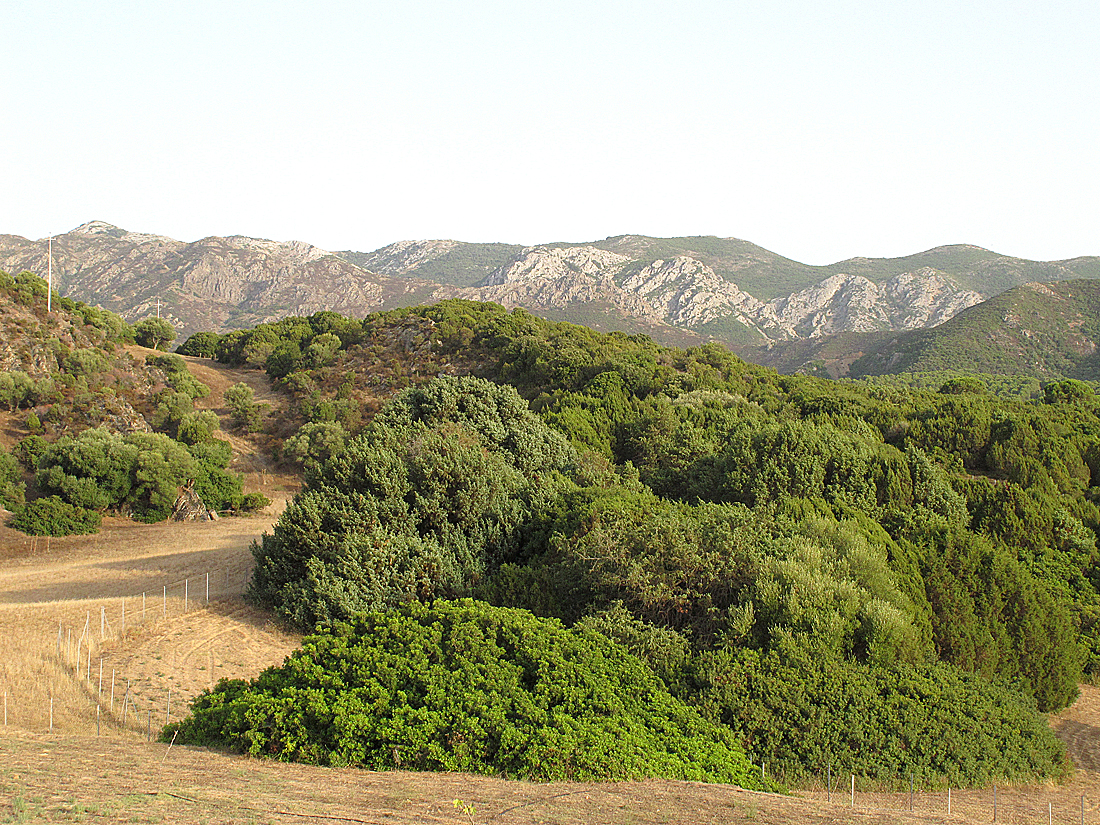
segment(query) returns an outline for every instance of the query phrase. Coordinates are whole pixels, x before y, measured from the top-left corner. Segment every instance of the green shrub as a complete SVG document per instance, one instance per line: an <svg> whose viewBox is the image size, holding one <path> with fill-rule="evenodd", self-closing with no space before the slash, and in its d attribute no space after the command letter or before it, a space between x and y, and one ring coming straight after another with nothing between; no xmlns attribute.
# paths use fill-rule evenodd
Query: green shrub
<svg viewBox="0 0 1100 825"><path fill-rule="evenodd" d="M1001 780L1024 783L1065 777L1070 769L1063 748L1032 701L1000 685L942 664L895 667L867 666L820 657L793 643L765 653L725 649L703 652L692 665L693 701L707 717L730 726L754 759L766 761L777 774L791 780L820 777L830 765L834 776L844 772L889 781L908 774L935 785L978 786Z"/></svg>
<svg viewBox="0 0 1100 825"><path fill-rule="evenodd" d="M292 436L284 442L282 455L303 466L323 463L344 448L347 438L347 432L339 422L312 422L304 425Z"/></svg>
<svg viewBox="0 0 1100 825"><path fill-rule="evenodd" d="M88 376L107 371L111 366L110 359L100 350L87 348L73 350L64 360L61 366L68 373L75 376Z"/></svg>
<svg viewBox="0 0 1100 825"><path fill-rule="evenodd" d="M251 594L303 628L414 598L465 596L499 565L520 555L525 539L523 528L533 512L553 496L574 456L565 441L534 416L513 389L478 379L437 378L424 387L401 393L365 432L323 465L308 474L308 487L291 502L273 531L252 548L257 560Z"/></svg>
<svg viewBox="0 0 1100 825"><path fill-rule="evenodd" d="M146 356L146 363L165 371L167 384L178 392L186 394L193 399L207 397L210 393L210 388L190 374L182 357L173 353Z"/></svg>
<svg viewBox="0 0 1100 825"><path fill-rule="evenodd" d="M224 396L224 401L231 412L234 422L247 432L254 432L259 429L261 420L269 405L255 402L253 389L242 381L226 389Z"/></svg>
<svg viewBox="0 0 1100 825"><path fill-rule="evenodd" d="M39 488L46 493L59 496L70 504L89 510L127 509L139 520L153 522L167 517L176 498L177 488L198 475L198 464L183 444L157 433L134 433L122 436L99 429L89 429L74 438L65 436L46 449L39 462L36 478Z"/></svg>
<svg viewBox="0 0 1100 825"><path fill-rule="evenodd" d="M23 504L25 492L22 477L22 468L17 458L13 455L0 450L0 504L9 509L13 509Z"/></svg>
<svg viewBox="0 0 1100 825"><path fill-rule="evenodd" d="M212 332L205 331L195 333L177 348L176 352L182 355L210 358L214 359L221 336Z"/></svg>
<svg viewBox="0 0 1100 825"><path fill-rule="evenodd" d="M99 513L67 503L57 496L48 496L29 503L19 510L11 522L11 526L30 535L61 536L79 534L93 534L99 531L101 517Z"/></svg>
<svg viewBox="0 0 1100 825"><path fill-rule="evenodd" d="M242 495L237 509L242 512L253 512L267 507L271 505L272 501L262 493L258 492L253 492Z"/></svg>
<svg viewBox="0 0 1100 825"><path fill-rule="evenodd" d="M568 630L555 621L468 600L457 602L411 603L394 610L364 615L306 638L281 667L269 669L251 683L224 681L192 702L190 717L163 734L189 744L217 745L284 760L383 769L458 771L543 781L660 777L756 785L748 762L728 732L706 721L670 694L645 665L599 633Z"/></svg>
<svg viewBox="0 0 1100 825"><path fill-rule="evenodd" d="M39 459L49 446L48 442L39 435L32 433L19 441L13 449L12 454L26 470L36 470Z"/></svg>
<svg viewBox="0 0 1100 825"><path fill-rule="evenodd" d="M139 345L155 349L159 349L170 344L177 336L177 332L171 323L163 318L147 317L134 324L133 328L135 340Z"/></svg>

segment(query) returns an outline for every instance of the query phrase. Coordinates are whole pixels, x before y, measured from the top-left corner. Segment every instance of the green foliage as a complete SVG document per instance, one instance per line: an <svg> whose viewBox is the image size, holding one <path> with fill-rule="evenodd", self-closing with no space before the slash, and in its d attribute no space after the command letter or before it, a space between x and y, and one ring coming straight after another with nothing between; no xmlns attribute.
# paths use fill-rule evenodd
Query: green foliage
<svg viewBox="0 0 1100 825"><path fill-rule="evenodd" d="M175 499L177 488L196 477L199 467L185 446L162 434L134 433L124 437L99 429L89 429L75 437L64 436L45 450L39 461L36 479L39 488L48 495L55 495L76 507L99 511L110 509L129 511L139 520L153 522L167 518Z"/></svg>
<svg viewBox="0 0 1100 825"><path fill-rule="evenodd" d="M254 432L259 429L264 415L269 406L255 401L253 389L242 381L225 390L224 399L227 406L231 411L234 422L246 432Z"/></svg>
<svg viewBox="0 0 1100 825"><path fill-rule="evenodd" d="M11 371L9 372L0 372L0 401L10 410L15 410L30 405L35 399L37 395L37 382L24 372L20 371Z"/></svg>
<svg viewBox="0 0 1100 825"><path fill-rule="evenodd" d="M934 636L939 658L987 678L997 677L1015 682L1033 697L1044 712L1063 708L1075 699L1085 657L1065 604L1055 598L1015 559L984 538L963 532L938 529L925 539L928 551L921 569L933 614Z"/></svg>
<svg viewBox="0 0 1100 825"><path fill-rule="evenodd" d="M857 732L835 749L863 773L906 766L935 781L1059 775L1061 759L1033 730L1034 707L1052 711L1071 701L1083 669L1100 667L1100 505L1100 406L1076 384L1057 385L1039 404L1039 383L941 372L920 379L935 393L895 383L838 384L800 376L783 377L745 364L717 345L672 351L639 336L600 333L489 305L450 300L439 305L374 314L359 327L359 344L333 331L344 346L330 367L310 367L309 346L322 333L303 319L285 324L267 357L299 395L301 415L316 426L339 421L351 432L345 412L359 409L352 377L334 397L339 374L370 375L372 394L465 363L520 393L487 383L440 379L399 396L363 433L309 468L306 488L259 546L252 594L301 625L413 601L470 594L605 633L645 660L670 688L747 737L758 756L806 772L820 772L836 731ZM314 426L288 442L287 455L321 458L332 429ZM951 714L976 725L979 744L942 740ZM247 359L247 334L222 346ZM829 735L806 735L799 714ZM818 689L830 692L817 709L807 709ZM936 685L949 691L941 716Z"/></svg>
<svg viewBox="0 0 1100 825"><path fill-rule="evenodd" d="M8 509L13 509L23 504L24 500L24 485L22 477L23 472L19 461L15 455L0 451L0 504Z"/></svg>
<svg viewBox="0 0 1100 825"><path fill-rule="evenodd" d="M221 338L217 333L202 331L193 334L182 344L176 350L177 354L189 356L211 358L215 357Z"/></svg>
<svg viewBox="0 0 1100 825"><path fill-rule="evenodd" d="M248 513L263 509L271 505L272 501L263 494L259 492L251 492L243 495L236 509L241 512Z"/></svg>
<svg viewBox="0 0 1100 825"><path fill-rule="evenodd" d="M146 357L146 363L165 372L168 385L178 392L187 394L190 398L194 399L207 397L210 393L210 388L190 374L183 359L178 354L166 353L162 355L151 355Z"/></svg>
<svg viewBox="0 0 1100 825"><path fill-rule="evenodd" d="M155 349L165 347L175 340L177 332L170 322L162 318L148 317L137 322L133 327L135 341L140 345Z"/></svg>
<svg viewBox="0 0 1100 825"><path fill-rule="evenodd" d="M1093 386L1085 382L1072 379L1052 382L1043 387L1044 401L1049 404L1060 403L1070 403L1088 399L1095 400L1097 393Z"/></svg>
<svg viewBox="0 0 1100 825"><path fill-rule="evenodd" d="M941 394L959 395L964 394L983 394L987 391L985 382L975 376L963 376L955 378L949 379L938 389Z"/></svg>
<svg viewBox="0 0 1100 825"><path fill-rule="evenodd" d="M343 426L338 421L306 423L292 436L285 441L283 447L283 455L303 466L322 463L343 450L347 439L347 434Z"/></svg>
<svg viewBox="0 0 1100 825"><path fill-rule="evenodd" d="M61 366L63 370L74 376L86 376L107 371L112 366L109 358L101 351L94 349L75 349L64 360Z"/></svg>
<svg viewBox="0 0 1100 825"><path fill-rule="evenodd" d="M457 602L411 603L383 613L366 614L307 638L282 667L268 670L251 684L225 681L193 701L191 715L170 732L184 743L219 745L286 760L387 769L458 771L543 781L661 777L755 785L747 760L727 731L704 720L668 692L647 667L601 634L567 629L555 622L469 600Z"/></svg>
<svg viewBox="0 0 1100 825"><path fill-rule="evenodd" d="M534 417L514 391L480 379L436 379L423 388L406 391L358 438L307 477L307 488L290 504L273 532L252 548L257 561L252 584L253 595L302 627L415 598L449 597L466 594L499 564L517 558L525 542L521 529L542 501L549 499L573 457L564 440Z"/></svg>
<svg viewBox="0 0 1100 825"><path fill-rule="evenodd" d="M61 536L79 534L93 534L99 531L102 516L98 513L69 503L56 496L48 496L31 502L20 509L10 523L12 527L30 535Z"/></svg>
<svg viewBox="0 0 1100 825"><path fill-rule="evenodd" d="M830 766L834 775L850 773L889 781L907 773L924 782L955 787L981 785L996 781L1031 782L1050 777L1062 778L1070 771L1064 750L1032 703L1004 687L943 665L864 667L818 656L794 643L766 652L719 649L703 652L692 665L693 701L706 716L730 726L755 760L766 761L776 774L793 779L819 777Z"/></svg>
<svg viewBox="0 0 1100 825"><path fill-rule="evenodd" d="M39 458L46 450L49 444L40 435L32 434L20 440L13 449L12 454L26 470L33 470L37 468Z"/></svg>
<svg viewBox="0 0 1100 825"><path fill-rule="evenodd" d="M245 497L242 492L242 479L239 474L231 472L227 468L232 456L232 449L228 441L210 437L189 445L187 449L198 464L194 477L194 489L210 509L217 511L243 511L254 508L245 505Z"/></svg>
<svg viewBox="0 0 1100 825"><path fill-rule="evenodd" d="M176 427L176 439L185 444L192 445L208 441L213 438L220 427L220 423L217 414L209 410L187 413L181 418Z"/></svg>

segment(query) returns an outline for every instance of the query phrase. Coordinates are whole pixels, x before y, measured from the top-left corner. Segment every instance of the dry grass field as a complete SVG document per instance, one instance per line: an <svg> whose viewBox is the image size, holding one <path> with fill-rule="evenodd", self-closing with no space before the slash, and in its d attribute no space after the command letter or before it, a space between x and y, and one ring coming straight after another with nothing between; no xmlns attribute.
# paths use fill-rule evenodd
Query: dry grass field
<svg viewBox="0 0 1100 825"><path fill-rule="evenodd" d="M183 714L189 699L221 677L248 677L281 660L299 641L239 597L251 564L250 543L270 526L295 489L296 479L273 473L263 451L250 439L234 438L236 468L246 473L246 490L262 490L274 503L258 516L195 524L142 525L108 518L98 536L34 540L0 525L0 690L4 695L4 725L0 730L0 822L303 823L670 823L783 823L990 822L993 814L993 790L954 792L950 817L945 792L917 794L910 814L908 794L871 794L860 786L852 808L847 776L829 801L823 788L802 790L789 797L747 792L732 787L668 781L539 784L454 774L381 773L280 764L148 741L146 733ZM1079 703L1051 720L1079 767L1066 785L998 790L998 822L1080 822L1100 821L1100 689L1085 686ZM277 401L258 375L191 360L192 370L216 390L205 404L220 410L222 390L240 379L255 384L258 397Z"/></svg>

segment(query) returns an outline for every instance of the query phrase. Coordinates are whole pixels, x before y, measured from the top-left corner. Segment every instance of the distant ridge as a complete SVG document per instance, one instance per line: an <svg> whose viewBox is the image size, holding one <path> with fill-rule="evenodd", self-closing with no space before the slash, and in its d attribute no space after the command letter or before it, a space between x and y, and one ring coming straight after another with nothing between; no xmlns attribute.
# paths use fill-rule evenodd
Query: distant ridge
<svg viewBox="0 0 1100 825"><path fill-rule="evenodd" d="M371 252L331 252L301 241L281 242L235 235L184 242L158 235L129 231L102 221L91 221L54 238L54 282L61 294L110 309L133 321L160 311L184 336L201 329L224 332L283 317L328 310L359 317L376 310L460 298L495 302L608 330L644 331L660 341L681 344L715 339L746 352L773 342L814 341L838 334L890 333L931 327L1004 290L1026 283L1100 277L1100 257L1051 262L1026 261L967 245L945 246L897 259L854 258L826 266L804 265L741 239L706 236L671 238L624 235L586 243L553 243L530 247L501 243L467 243L455 240L401 241ZM0 234L0 270L46 273L47 242Z"/></svg>
<svg viewBox="0 0 1100 825"><path fill-rule="evenodd" d="M858 377L950 370L1001 375L1025 375L1044 380L1067 378L1100 381L1100 280L1074 280L1050 283L1032 283L1019 286L965 310L935 328L895 333L838 336L827 339L778 344L742 353L743 357L788 372L819 372L835 377Z"/></svg>

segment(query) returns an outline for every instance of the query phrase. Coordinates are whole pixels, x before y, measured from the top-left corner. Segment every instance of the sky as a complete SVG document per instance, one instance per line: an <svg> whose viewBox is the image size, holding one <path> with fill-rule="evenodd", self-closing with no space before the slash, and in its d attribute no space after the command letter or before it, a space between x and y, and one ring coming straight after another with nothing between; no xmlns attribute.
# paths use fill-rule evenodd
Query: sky
<svg viewBox="0 0 1100 825"><path fill-rule="evenodd" d="M399 240L434 238L526 244L594 240L627 233L658 236L713 235L742 238L804 263L825 264L856 256L898 257L945 244L968 243L1039 261L1100 254L1100 4L1092 0L881 0L708 0L344 1L6 0L0 7L4 47L0 72L0 232L42 239L93 219L185 241L231 234L308 242L327 249L369 251Z"/></svg>

